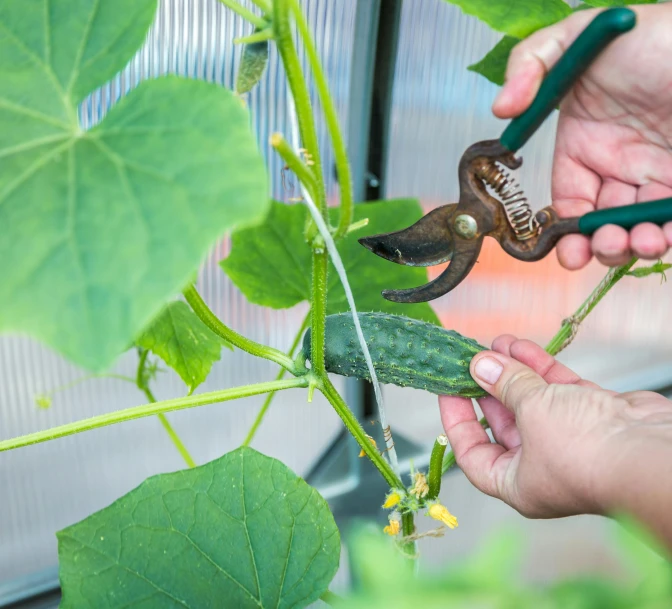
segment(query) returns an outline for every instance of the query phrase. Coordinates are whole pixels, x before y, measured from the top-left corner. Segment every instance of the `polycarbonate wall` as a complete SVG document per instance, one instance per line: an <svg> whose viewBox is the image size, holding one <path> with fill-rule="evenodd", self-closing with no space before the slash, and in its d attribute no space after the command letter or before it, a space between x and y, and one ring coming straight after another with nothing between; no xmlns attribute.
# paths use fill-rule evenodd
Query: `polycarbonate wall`
<svg viewBox="0 0 672 609"><path fill-rule="evenodd" d="M507 123L493 117L490 106L500 88L465 68L481 59L502 36L443 0L414 0L404 2L393 102L391 149L388 166L388 196L418 196L426 210L458 200L457 164L464 150L475 141L498 138ZM572 314L606 272L597 262L581 272L570 272L560 268L553 254L539 263L521 263L505 255L493 241L486 238L486 246L472 274L450 294L432 303L445 324L487 343L503 332L526 336L543 344L556 332L562 320ZM627 277L601 304L583 325L573 346L561 357L604 382L624 381L624 375L634 374L633 380L649 378L653 384L672 380L672 344L668 316L672 285L655 277L642 280ZM550 204L550 181L557 113L554 114L519 152L525 161L516 174L534 210Z"/></svg>
<svg viewBox="0 0 672 609"><path fill-rule="evenodd" d="M104 507L151 475L185 467L157 419L149 418L97 430L0 455L0 591L9 581L56 566L56 531ZM99 121L113 103L141 80L172 72L233 87L242 47L233 45L233 39L251 33L251 28L216 0L163 0L146 44L117 79L90 96L81 106L81 121L87 128ZM0 340L0 438L8 438L146 402L143 395L130 383L113 379L93 379L56 394L48 411L36 407L34 396L75 381L86 374L30 339L4 336ZM317 397L312 404L305 404L305 390L279 393L252 446L284 461L299 474L306 472L338 430L340 422L326 403ZM272 311L247 304L216 264L228 253L226 241L212 253L202 271L198 287L217 315L230 326L255 340L287 350L307 310L303 305L291 311ZM225 404L208 406L167 415L198 463L208 462L241 444L260 407L263 396ZM303 2L346 130L355 0L312 0ZM258 142L269 164L274 198L290 198L281 183L282 164L267 143L272 132L289 133L284 74L274 47L262 83L247 97ZM199 392L273 379L278 369L269 362L226 350ZM171 371L161 375L156 385L157 400L185 395L185 387ZM122 357L114 372L134 376L137 360L133 352ZM333 163L323 123L318 126L325 168ZM337 189L331 180L327 186L332 197Z"/></svg>

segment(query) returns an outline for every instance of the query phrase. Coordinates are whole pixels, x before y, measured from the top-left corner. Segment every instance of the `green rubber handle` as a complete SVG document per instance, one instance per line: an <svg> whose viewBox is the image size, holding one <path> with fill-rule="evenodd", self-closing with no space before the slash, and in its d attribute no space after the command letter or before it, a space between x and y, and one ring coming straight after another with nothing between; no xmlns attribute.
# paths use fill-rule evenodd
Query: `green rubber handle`
<svg viewBox="0 0 672 609"><path fill-rule="evenodd" d="M672 221L672 197L655 201L611 208L587 213L579 219L578 226L581 233L585 235L591 235L602 226L609 224L617 225L629 229L640 223L647 222L662 225Z"/></svg>
<svg viewBox="0 0 672 609"><path fill-rule="evenodd" d="M521 115L512 120L500 138L500 143L511 152L515 152L522 147L556 107L578 79L595 59L617 36L630 30L636 25L636 15L632 10L625 8L612 8L599 13L577 38L547 75L530 107Z"/></svg>

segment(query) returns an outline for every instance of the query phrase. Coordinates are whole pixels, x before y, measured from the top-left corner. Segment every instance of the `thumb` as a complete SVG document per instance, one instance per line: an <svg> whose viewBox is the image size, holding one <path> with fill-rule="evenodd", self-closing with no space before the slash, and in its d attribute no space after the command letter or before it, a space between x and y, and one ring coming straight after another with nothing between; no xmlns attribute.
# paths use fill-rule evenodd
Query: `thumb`
<svg viewBox="0 0 672 609"><path fill-rule="evenodd" d="M496 398L508 409L517 414L523 403L544 390L548 385L545 380L529 367L514 359L493 351L485 351L475 355L470 364L470 371L475 381L486 391Z"/></svg>
<svg viewBox="0 0 672 609"><path fill-rule="evenodd" d="M493 113L500 118L511 118L519 115L527 109L536 95L544 77L565 51L598 13L598 9L579 11L557 23L537 31L516 45L511 52L508 60L504 87L500 91L492 107Z"/></svg>

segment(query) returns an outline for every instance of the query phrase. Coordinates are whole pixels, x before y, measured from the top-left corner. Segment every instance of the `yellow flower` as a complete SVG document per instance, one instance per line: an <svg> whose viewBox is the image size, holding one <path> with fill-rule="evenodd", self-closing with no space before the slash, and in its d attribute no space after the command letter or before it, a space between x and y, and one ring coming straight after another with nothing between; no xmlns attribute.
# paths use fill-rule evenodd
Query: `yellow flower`
<svg viewBox="0 0 672 609"><path fill-rule="evenodd" d="M433 518L442 522L447 526L452 529L456 528L458 525L457 518L449 512L446 507L437 502L433 504L429 507L429 515Z"/></svg>
<svg viewBox="0 0 672 609"><path fill-rule="evenodd" d="M416 495L416 497L421 498L425 497L429 491L429 487L426 478L425 474L419 472L415 474L414 481L414 487L410 491L410 493Z"/></svg>
<svg viewBox="0 0 672 609"><path fill-rule="evenodd" d="M386 499L382 507L386 510L395 506L400 502L402 498L402 494L398 491L394 490L386 496Z"/></svg>
<svg viewBox="0 0 672 609"><path fill-rule="evenodd" d="M377 449L377 445L375 441L372 437L367 435L368 440L369 440L374 447L375 448ZM360 458L365 456L366 452L362 449L358 455Z"/></svg>
<svg viewBox="0 0 672 609"><path fill-rule="evenodd" d="M400 524L399 520L390 518L388 526L384 527L383 532L391 536L394 536L398 534L400 530Z"/></svg>

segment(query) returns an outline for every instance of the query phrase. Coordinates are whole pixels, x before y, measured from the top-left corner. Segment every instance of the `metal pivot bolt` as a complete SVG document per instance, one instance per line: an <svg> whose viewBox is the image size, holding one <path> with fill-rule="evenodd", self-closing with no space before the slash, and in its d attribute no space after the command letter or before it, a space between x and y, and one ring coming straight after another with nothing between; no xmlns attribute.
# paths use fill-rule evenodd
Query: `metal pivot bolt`
<svg viewBox="0 0 672 609"><path fill-rule="evenodd" d="M472 239L478 234L478 226L475 218L467 214L461 214L456 217L454 224L455 232L464 239Z"/></svg>

